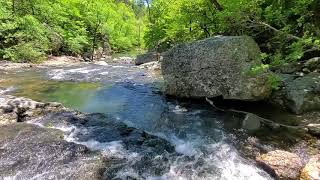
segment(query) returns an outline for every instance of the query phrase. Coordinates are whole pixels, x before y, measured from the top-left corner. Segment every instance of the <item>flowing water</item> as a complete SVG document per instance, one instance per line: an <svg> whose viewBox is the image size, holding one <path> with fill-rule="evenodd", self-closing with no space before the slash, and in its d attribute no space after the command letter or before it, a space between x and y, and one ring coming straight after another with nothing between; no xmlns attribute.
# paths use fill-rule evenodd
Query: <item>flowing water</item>
<svg viewBox="0 0 320 180"><path fill-rule="evenodd" d="M273 179L263 171L258 168L253 162L242 157L236 148L237 144L251 135L260 135L255 133L251 134L242 128L242 117L214 111L210 106L203 102L178 101L166 98L161 92L161 79L152 79L143 71L134 67L124 66L107 66L83 65L79 67L58 68L49 70L36 70L11 74L1 74L0 86L13 88L12 95L27 97L39 101L54 101L62 103L66 106L83 112L94 113L104 113L116 121L124 122L129 126L143 130L149 133L165 139L175 146L176 155L159 154L152 159L152 164L163 167L164 171L154 173L154 166L144 167L146 169L139 169L134 165L138 161L143 161L139 157L139 152L131 151L124 148L119 141L106 141L94 128L78 129L74 127L58 127L68 133L64 139L86 145L94 150L99 150L110 155L125 157L126 161L125 166L117 170L113 178L125 179L129 177L137 179L152 179L156 180L177 179L241 179L246 180ZM266 129L259 132L264 132L261 137L276 135L276 131L271 133ZM79 131L86 132L88 138L78 138ZM280 133L278 137L284 138Z"/></svg>

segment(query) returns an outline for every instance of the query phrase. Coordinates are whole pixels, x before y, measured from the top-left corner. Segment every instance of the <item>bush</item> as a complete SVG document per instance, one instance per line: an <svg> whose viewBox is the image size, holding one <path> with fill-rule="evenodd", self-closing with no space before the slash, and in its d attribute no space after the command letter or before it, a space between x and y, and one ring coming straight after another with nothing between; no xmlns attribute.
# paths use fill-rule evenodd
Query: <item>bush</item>
<svg viewBox="0 0 320 180"><path fill-rule="evenodd" d="M10 60L14 62L31 62L36 63L40 62L45 59L45 52L42 52L42 50L35 47L34 46L31 41L30 43L25 43L16 45L9 48L4 51L4 58Z"/></svg>

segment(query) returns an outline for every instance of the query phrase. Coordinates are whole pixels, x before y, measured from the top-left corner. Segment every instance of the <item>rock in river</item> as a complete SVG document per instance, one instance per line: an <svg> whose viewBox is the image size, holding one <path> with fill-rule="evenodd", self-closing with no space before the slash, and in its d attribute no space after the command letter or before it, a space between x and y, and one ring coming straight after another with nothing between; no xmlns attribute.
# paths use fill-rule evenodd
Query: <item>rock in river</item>
<svg viewBox="0 0 320 180"><path fill-rule="evenodd" d="M162 63L162 72L166 85L166 94L181 97L193 97L197 98L204 97L213 97L222 96L226 99L249 100L260 100L269 97L271 92L271 88L268 82L268 75L264 70L254 74L250 73L253 67L261 66L260 55L260 49L253 39L247 36L220 36L199 41L192 43L179 45L164 53Z"/></svg>
<svg viewBox="0 0 320 180"><path fill-rule="evenodd" d="M312 72L305 76L296 78L294 76L280 75L279 76L283 84L283 88L277 93L278 99L282 99L283 102L277 102L285 106L294 113L299 114L310 111L315 110L320 110L320 73L316 73Z"/></svg>
<svg viewBox="0 0 320 180"><path fill-rule="evenodd" d="M301 173L300 180L319 180L320 178L320 155L316 155L312 157L311 157L309 161L305 167L303 169Z"/></svg>
<svg viewBox="0 0 320 180"><path fill-rule="evenodd" d="M99 156L89 151L85 146L69 142L63 140L63 132L59 130L39 127L34 125L22 123L17 123L3 126L0 126L0 175L5 178L22 179L53 179L101 179L102 177L104 168Z"/></svg>
<svg viewBox="0 0 320 180"><path fill-rule="evenodd" d="M301 170L303 166L301 160L296 154L285 151L279 150L275 150L262 155L258 157L257 156L257 161L259 165L260 165L268 172L274 176L278 179L291 179L293 180L298 178Z"/></svg>
<svg viewBox="0 0 320 180"><path fill-rule="evenodd" d="M154 52L148 52L148 53L140 55L138 55L135 61L136 66L137 65L140 65L146 63L148 63L154 61L158 61L160 56L158 53Z"/></svg>
<svg viewBox="0 0 320 180"><path fill-rule="evenodd" d="M23 98L7 95L4 95L0 96L0 125L8 124L10 123L27 121L29 119L37 117L46 114L50 112L53 112L65 110L65 109L61 104L57 103L45 103L37 102L27 98Z"/></svg>

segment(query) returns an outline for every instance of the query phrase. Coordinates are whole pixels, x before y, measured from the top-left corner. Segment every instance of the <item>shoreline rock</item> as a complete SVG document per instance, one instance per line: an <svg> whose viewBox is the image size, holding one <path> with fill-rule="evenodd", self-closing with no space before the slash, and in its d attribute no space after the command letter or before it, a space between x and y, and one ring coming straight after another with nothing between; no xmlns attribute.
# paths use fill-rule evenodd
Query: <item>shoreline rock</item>
<svg viewBox="0 0 320 180"><path fill-rule="evenodd" d="M38 64L30 63L16 63L8 61L0 61L0 70L6 71L19 70L24 70L34 68L44 68L58 66L65 66L78 64L82 63L82 59L78 57L66 56L49 56L48 59Z"/></svg>

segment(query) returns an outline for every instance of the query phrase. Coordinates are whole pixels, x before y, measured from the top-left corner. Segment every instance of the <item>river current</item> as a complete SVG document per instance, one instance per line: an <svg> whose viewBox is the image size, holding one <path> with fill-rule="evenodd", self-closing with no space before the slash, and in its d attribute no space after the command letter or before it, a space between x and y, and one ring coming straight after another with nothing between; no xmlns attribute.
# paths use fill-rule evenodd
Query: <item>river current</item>
<svg viewBox="0 0 320 180"><path fill-rule="evenodd" d="M128 126L143 130L151 134L163 138L175 146L175 155L161 154L152 159L152 164L144 169L137 169L134 164L138 161L143 161L138 152L125 149L119 141L105 141L94 127L80 129L76 127L54 127L65 131L65 140L85 145L94 150L98 150L108 156L120 156L126 159L125 165L114 172L113 179L131 179L169 180L210 179L229 180L238 179L247 180L272 179L268 174L256 166L253 161L243 157L236 147L238 143L251 136L242 126L242 117L236 116L214 111L211 106L202 101L177 100L165 97L162 92L162 79L150 77L146 71L127 65L108 65L102 66L85 64L61 68L45 69L1 74L5 79L0 85L11 88L13 95L26 97L40 101L57 101L70 108L89 113L102 113L116 121L124 122ZM164 167L165 171L160 173L155 173L154 169L159 166Z"/></svg>

